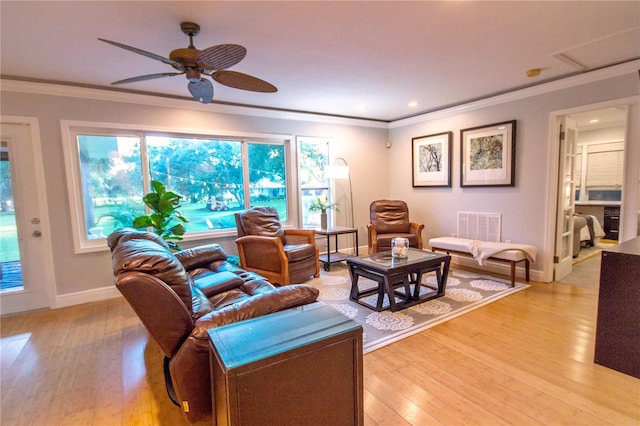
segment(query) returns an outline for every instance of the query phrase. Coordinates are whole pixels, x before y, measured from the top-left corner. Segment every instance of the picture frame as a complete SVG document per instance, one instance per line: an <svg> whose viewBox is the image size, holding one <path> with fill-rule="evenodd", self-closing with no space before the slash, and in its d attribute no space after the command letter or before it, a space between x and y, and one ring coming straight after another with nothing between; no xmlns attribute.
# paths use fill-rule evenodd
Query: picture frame
<svg viewBox="0 0 640 426"><path fill-rule="evenodd" d="M515 186L515 174L516 120L511 120L482 126L464 129L460 131L461 156L460 183L461 187L504 186Z"/></svg>
<svg viewBox="0 0 640 426"><path fill-rule="evenodd" d="M451 187L452 146L453 132L449 131L440 133L416 137L412 138L412 187Z"/></svg>

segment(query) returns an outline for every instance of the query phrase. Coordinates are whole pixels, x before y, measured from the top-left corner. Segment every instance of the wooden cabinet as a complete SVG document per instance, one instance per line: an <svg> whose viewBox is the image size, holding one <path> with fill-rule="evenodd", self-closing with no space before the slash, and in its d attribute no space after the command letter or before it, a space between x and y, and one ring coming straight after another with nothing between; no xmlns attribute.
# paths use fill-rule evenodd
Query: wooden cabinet
<svg viewBox="0 0 640 426"><path fill-rule="evenodd" d="M595 359L596 363L635 377L640 378L640 236L602 252L595 352Z"/></svg>
<svg viewBox="0 0 640 426"><path fill-rule="evenodd" d="M605 234L605 239L614 240L618 240L619 236L620 206L604 206L604 221L603 226Z"/></svg>
<svg viewBox="0 0 640 426"><path fill-rule="evenodd" d="M362 327L322 302L312 304L224 326L210 330L212 387L215 420L218 426L231 425L363 425Z"/></svg>

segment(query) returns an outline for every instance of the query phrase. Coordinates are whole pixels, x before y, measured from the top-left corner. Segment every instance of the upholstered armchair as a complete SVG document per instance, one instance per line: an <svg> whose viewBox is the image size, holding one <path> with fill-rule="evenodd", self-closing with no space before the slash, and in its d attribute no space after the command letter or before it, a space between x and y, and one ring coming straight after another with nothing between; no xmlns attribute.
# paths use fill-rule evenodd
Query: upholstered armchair
<svg viewBox="0 0 640 426"><path fill-rule="evenodd" d="M272 207L255 207L235 214L238 235L237 244L241 268L257 273L266 278L271 282L282 285L304 282L313 277L319 277L319 251L315 242L315 230L284 229L281 224L277 210Z"/></svg>
<svg viewBox="0 0 640 426"><path fill-rule="evenodd" d="M421 249L423 245L422 238L422 231L425 225L410 221L408 206L404 201L398 200L378 200L371 203L370 208L370 221L367 226L368 230L368 238L369 254L385 251L390 251L393 238L400 237L408 239L410 247Z"/></svg>
<svg viewBox="0 0 640 426"><path fill-rule="evenodd" d="M196 247L173 253L157 234L124 228L115 231L107 238L112 255L112 264L117 289L122 293L160 349L165 358L164 372L168 392L172 401L181 407L187 420L192 423L215 419L210 372L210 344L208 329L312 303L317 299L318 291L315 287L304 284L276 287L260 276L240 269L227 261L227 254L220 245L214 244Z"/></svg>

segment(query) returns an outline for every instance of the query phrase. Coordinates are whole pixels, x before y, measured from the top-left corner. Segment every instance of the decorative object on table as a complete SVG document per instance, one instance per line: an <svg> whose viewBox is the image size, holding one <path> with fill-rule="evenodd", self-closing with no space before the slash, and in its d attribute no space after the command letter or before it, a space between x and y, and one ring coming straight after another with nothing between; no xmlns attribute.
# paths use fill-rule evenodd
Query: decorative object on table
<svg viewBox="0 0 640 426"><path fill-rule="evenodd" d="M328 225L327 210L334 209L337 211L340 211L338 205L334 203L329 203L329 200L327 196L323 197L325 198L319 197L316 198L309 208L310 211L321 211L321 229L327 229Z"/></svg>
<svg viewBox="0 0 640 426"><path fill-rule="evenodd" d="M364 332L364 344L363 349L365 354L372 351L462 315L469 313L473 310L529 287L530 286L517 282L513 289L508 281L481 274L455 269L450 269L444 296L395 312L388 310L377 312L350 300L351 282L347 265L338 264L331 268L330 272L322 271L320 277L308 282L321 291L318 299L330 305L363 326ZM363 289L367 284L373 288L379 285L372 280L360 277L360 285ZM423 276L423 282L434 286L436 278L434 273ZM384 305L388 305L388 297L385 297ZM370 303L375 304L375 293Z"/></svg>
<svg viewBox="0 0 640 426"><path fill-rule="evenodd" d="M132 226L138 229L152 227L155 233L167 242L168 246L173 250L181 250L180 245L174 241L181 241L186 229L183 224L189 221L187 220L178 209L180 207L180 200L184 197L171 191L167 191L165 185L158 181L151 180L152 192L143 196L143 203L154 212L152 214L139 216L134 219Z"/></svg>
<svg viewBox="0 0 640 426"><path fill-rule="evenodd" d="M409 249L409 240L406 238L401 238L400 237L392 239L392 257L399 259L407 258Z"/></svg>
<svg viewBox="0 0 640 426"><path fill-rule="evenodd" d="M512 120L488 125L461 130L461 187L486 186L515 186L515 154L516 132L516 120Z"/></svg>
<svg viewBox="0 0 640 426"><path fill-rule="evenodd" d="M412 138L412 183L413 187L451 187L451 166L452 138L453 132L446 132Z"/></svg>
<svg viewBox="0 0 640 426"><path fill-rule="evenodd" d="M338 157L334 160L336 164L330 165L325 166L324 173L325 178L334 180L347 179L349 183L349 202L351 217L351 221L350 226L355 228L354 221L353 194L352 188L352 184L349 165L343 157Z"/></svg>

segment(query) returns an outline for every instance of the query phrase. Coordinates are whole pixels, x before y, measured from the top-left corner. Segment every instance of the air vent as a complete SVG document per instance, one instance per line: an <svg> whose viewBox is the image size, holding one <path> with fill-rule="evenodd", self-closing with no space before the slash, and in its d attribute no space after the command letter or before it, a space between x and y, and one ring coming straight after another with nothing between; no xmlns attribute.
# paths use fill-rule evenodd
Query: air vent
<svg viewBox="0 0 640 426"><path fill-rule="evenodd" d="M493 242L501 242L501 213L467 212L457 212L457 236L463 238Z"/></svg>

